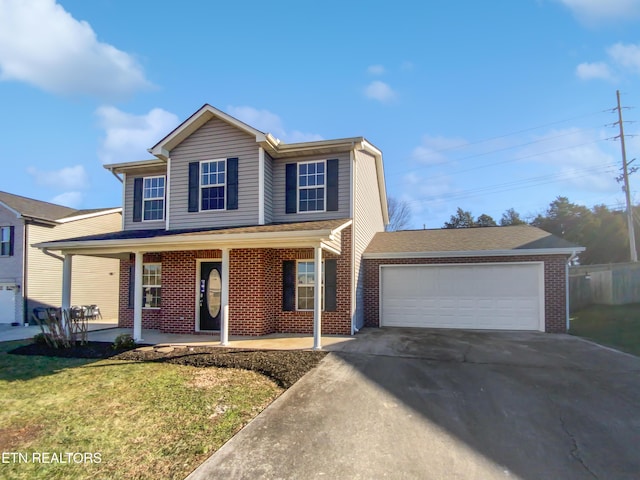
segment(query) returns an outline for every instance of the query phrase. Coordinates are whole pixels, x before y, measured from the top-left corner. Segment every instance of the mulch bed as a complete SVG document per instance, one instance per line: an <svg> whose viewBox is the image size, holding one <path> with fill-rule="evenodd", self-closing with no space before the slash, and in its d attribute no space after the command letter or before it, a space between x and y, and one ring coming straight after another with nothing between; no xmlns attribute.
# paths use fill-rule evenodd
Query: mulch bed
<svg viewBox="0 0 640 480"><path fill-rule="evenodd" d="M27 355L38 355L73 358L103 359L108 358L125 361L156 362L166 362L174 364L202 367L236 368L255 371L272 379L281 387L288 388L319 363L328 352L291 350L254 350L207 347L144 348L126 351L115 351L109 342L90 342L83 346L78 345L69 349L54 349L46 345L32 344L19 347L7 353Z"/></svg>

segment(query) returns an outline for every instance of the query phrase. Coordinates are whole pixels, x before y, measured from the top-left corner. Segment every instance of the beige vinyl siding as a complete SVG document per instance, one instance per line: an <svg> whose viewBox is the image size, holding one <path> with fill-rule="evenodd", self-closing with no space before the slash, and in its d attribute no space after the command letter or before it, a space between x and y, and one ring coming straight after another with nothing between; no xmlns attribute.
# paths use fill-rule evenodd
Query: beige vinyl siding
<svg viewBox="0 0 640 480"><path fill-rule="evenodd" d="M354 201L355 205L354 224L354 277L356 281L355 295L356 301L356 327L361 328L364 323L363 269L361 265L362 254L375 234L384 230L384 224L380 199L375 160L373 156L363 151L356 151L355 156L355 190Z"/></svg>
<svg viewBox="0 0 640 480"><path fill-rule="evenodd" d="M274 162L271 156L265 152L265 162L264 185L264 197L265 219L265 223L271 223L273 220L273 164Z"/></svg>
<svg viewBox="0 0 640 480"><path fill-rule="evenodd" d="M324 155L318 155L281 159L274 160L273 179L273 222L295 222L304 221L325 220L350 217L349 200L350 202L350 155L348 151L343 153ZM310 212L290 214L286 214L286 164L310 161L334 159L339 159L338 187L339 191L338 211L314 212Z"/></svg>
<svg viewBox="0 0 640 480"><path fill-rule="evenodd" d="M118 310L119 288L119 259L112 259L74 255L72 261L72 274L71 301L72 305L97 304L104 319L116 319ZM50 306L59 307L61 303L62 287L62 260L51 256L34 247L29 247L27 263L28 276L27 283L27 294L29 298L28 314L31 319L32 309L39 306ZM121 215L116 213L68 222L52 227L36 225L27 225L29 245L45 241L118 231L121 227Z"/></svg>
<svg viewBox="0 0 640 480"><path fill-rule="evenodd" d="M0 256L0 284L3 284L3 288L17 285L22 286L24 231L24 224L22 219L17 217L15 213L0 205L0 226L5 227L14 226L14 252L13 256ZM14 318L0 319L0 323L10 323L15 322L22 323L23 316L22 312L21 289L15 297Z"/></svg>
<svg viewBox="0 0 640 480"><path fill-rule="evenodd" d="M155 168L144 172L146 173L126 174L124 185L124 204L123 208L124 220L124 230L157 229L165 229L165 221L155 221L133 222L134 190L134 183L136 178L140 178L152 176L166 175L166 169L162 168ZM165 220L166 218L166 204L165 206ZM166 189L165 191L165 203L166 201Z"/></svg>
<svg viewBox="0 0 640 480"><path fill-rule="evenodd" d="M258 224L258 146L254 137L219 119L213 118L205 124L170 152L170 224L171 229L249 225ZM238 210L217 210L197 212L188 212L188 166L190 162L232 158L238 157Z"/></svg>

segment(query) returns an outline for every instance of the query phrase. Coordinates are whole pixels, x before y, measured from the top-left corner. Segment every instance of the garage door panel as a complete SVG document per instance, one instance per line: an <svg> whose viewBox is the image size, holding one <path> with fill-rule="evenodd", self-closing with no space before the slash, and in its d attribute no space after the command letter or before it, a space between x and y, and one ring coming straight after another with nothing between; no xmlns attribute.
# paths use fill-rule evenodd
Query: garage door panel
<svg viewBox="0 0 640 480"><path fill-rule="evenodd" d="M381 270L381 326L403 326L447 328L539 330L541 324L542 306L541 278L543 274L540 263L521 264L428 266L424 265L402 266L383 266Z"/></svg>

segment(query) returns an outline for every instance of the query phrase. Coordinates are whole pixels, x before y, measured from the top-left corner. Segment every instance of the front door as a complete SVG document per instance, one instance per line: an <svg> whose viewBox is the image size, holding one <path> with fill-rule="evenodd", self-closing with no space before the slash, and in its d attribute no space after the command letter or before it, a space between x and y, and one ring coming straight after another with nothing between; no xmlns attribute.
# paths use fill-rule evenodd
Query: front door
<svg viewBox="0 0 640 480"><path fill-rule="evenodd" d="M219 330L221 317L221 295L222 291L221 272L221 262L201 262L200 267L199 306L200 331Z"/></svg>

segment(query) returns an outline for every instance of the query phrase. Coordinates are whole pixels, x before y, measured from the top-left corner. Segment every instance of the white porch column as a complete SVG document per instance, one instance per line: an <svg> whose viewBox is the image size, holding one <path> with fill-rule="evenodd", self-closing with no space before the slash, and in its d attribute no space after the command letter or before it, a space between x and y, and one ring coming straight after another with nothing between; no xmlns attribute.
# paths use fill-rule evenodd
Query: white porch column
<svg viewBox="0 0 640 480"><path fill-rule="evenodd" d="M142 288L143 266L143 252L135 252L134 277L134 308L133 333L134 341L138 342L142 342L142 305L143 295Z"/></svg>
<svg viewBox="0 0 640 480"><path fill-rule="evenodd" d="M71 293L72 271L72 254L65 254L63 260L62 290L61 307L63 312L61 314L61 320L63 328L66 328L66 321L64 311L69 312L71 305Z"/></svg>
<svg viewBox="0 0 640 480"><path fill-rule="evenodd" d="M322 250L320 246L315 247L314 264L314 274L315 278L314 291L314 344L313 349L318 350L322 349L321 340L321 321L322 299Z"/></svg>
<svg viewBox="0 0 640 480"><path fill-rule="evenodd" d="M220 341L221 345L226 346L229 344L228 338L229 318L229 266L230 250L227 248L222 248L222 260L221 285L222 289L221 294L221 303L222 313L220 333Z"/></svg>

